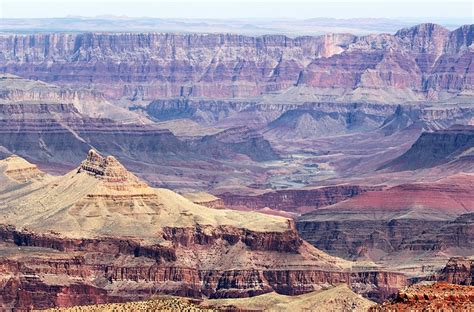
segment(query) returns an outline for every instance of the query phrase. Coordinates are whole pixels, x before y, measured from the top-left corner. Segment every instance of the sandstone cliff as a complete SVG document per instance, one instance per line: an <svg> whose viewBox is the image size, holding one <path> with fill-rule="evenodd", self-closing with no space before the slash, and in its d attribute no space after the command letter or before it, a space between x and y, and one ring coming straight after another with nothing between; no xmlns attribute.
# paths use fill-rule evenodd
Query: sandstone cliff
<svg viewBox="0 0 474 312"><path fill-rule="evenodd" d="M467 25L451 32L435 24L424 24L401 30L394 35L381 34L358 37L351 35L340 34L292 38L276 35L257 37L223 34L191 35L145 33L103 34L99 33L65 34L2 35L0 39L1 55L1 71L17 74L23 77L66 85L77 85L91 84L111 98L150 99L186 96L220 98L256 96L265 93L286 89L297 84L310 86L328 93L337 89L342 99L366 99L380 102L390 94L396 99L413 100L444 98L464 92L472 92L472 71L470 67L472 56L472 25ZM404 96L395 95L394 91L399 90ZM455 71L447 70L454 65ZM373 88L381 91L374 93Z"/></svg>

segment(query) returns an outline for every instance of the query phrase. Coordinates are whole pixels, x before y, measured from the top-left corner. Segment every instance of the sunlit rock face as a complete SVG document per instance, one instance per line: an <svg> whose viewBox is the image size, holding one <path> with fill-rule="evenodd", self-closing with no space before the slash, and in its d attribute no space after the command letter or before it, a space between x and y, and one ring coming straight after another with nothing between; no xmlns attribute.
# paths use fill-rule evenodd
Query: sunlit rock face
<svg viewBox="0 0 474 312"><path fill-rule="evenodd" d="M113 155L105 157L91 149L79 166L66 175L28 182L14 181L8 185L0 184L0 206L1 216L0 227L2 280L2 303L4 308L41 308L115 301L126 301L150 298L153 289L159 288L162 293L194 297L229 298L245 297L276 291L283 294L296 295L319 289L324 285L346 284L368 297L381 300L408 283L403 274L373 269L353 268L350 262L330 256L311 246L300 238L291 220L283 217L200 206L169 190L151 188L129 172ZM0 180L8 173L8 160L0 160ZM35 278L24 278L33 273Z"/></svg>
<svg viewBox="0 0 474 312"><path fill-rule="evenodd" d="M225 34L159 34L155 33L133 34L55 34L1 35L0 40L0 71L12 73L28 78L74 86L91 85L96 87L110 98L148 99L178 97L237 98L257 96L263 93L278 91L297 85L307 85L328 94L336 91L343 101L353 101L369 97L370 101L381 101L390 97L407 101L444 98L463 92L472 92L473 76L471 69L473 26L467 25L451 32L441 26L433 24L422 24L411 28L403 29L392 35L384 34L359 37L345 34L337 34L293 38L277 35L257 37Z"/></svg>

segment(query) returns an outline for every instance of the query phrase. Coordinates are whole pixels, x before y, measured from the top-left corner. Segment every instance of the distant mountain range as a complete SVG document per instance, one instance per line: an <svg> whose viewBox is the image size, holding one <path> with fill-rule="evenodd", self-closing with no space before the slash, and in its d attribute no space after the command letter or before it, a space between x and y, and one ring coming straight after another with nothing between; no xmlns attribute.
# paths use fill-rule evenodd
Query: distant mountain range
<svg viewBox="0 0 474 312"><path fill-rule="evenodd" d="M0 23L0 28L4 32L81 32L89 31L100 32L165 32L188 33L236 33L248 35L282 34L292 37L303 35L318 35L330 33L349 33L359 35L364 35L372 33L393 33L400 29L414 24L428 22L426 19L398 19L376 18L362 18L340 19L322 17L309 19L258 19L254 18L244 19L217 19L153 18L138 18L123 16L112 16L108 15L92 17L70 16L62 18L35 18L23 19L1 18ZM435 22L451 30L463 25L472 23L472 19L466 18L456 19L429 19L430 22Z"/></svg>

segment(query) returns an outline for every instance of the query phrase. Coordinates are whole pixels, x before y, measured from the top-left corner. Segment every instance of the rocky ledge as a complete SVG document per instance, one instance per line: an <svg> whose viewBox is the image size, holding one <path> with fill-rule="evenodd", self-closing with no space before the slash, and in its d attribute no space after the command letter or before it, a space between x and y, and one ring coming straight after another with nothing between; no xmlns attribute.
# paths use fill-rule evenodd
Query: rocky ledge
<svg viewBox="0 0 474 312"><path fill-rule="evenodd" d="M470 286L463 286L444 283L435 283L433 284L419 284L410 286L399 291L395 299L384 303L370 309L371 312L383 312L388 311L392 312L405 311L447 311L451 312L460 311L472 311L474 308L474 287Z"/></svg>

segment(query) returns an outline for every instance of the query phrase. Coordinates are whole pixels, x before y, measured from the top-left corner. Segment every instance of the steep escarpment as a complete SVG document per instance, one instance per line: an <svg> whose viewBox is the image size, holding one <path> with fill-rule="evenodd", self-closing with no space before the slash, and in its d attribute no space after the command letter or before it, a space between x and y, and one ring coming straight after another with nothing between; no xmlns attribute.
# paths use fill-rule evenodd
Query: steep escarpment
<svg viewBox="0 0 474 312"><path fill-rule="evenodd" d="M0 104L0 120L1 128L0 145L6 147L10 152L38 160L46 159L62 163L76 162L81 160L80 153L86 153L92 146L102 151L114 150L120 155L119 150L140 153L146 160L146 150L150 153L175 153L186 150L185 144L174 137L172 132L138 124L124 124L115 122L109 119L90 118L80 114L73 104L53 104L49 103L31 104ZM150 144L143 144L146 140Z"/></svg>
<svg viewBox="0 0 474 312"><path fill-rule="evenodd" d="M450 32L439 25L429 24L422 24L408 29L402 29L393 36L387 35L371 35L359 38L344 52L329 58L315 59L306 69L298 81L317 88L347 88L358 91L350 93L352 97L360 97L366 100L375 100L383 94L394 98L398 97L415 100L420 98L420 93L428 95L432 99L445 97L447 93L463 92L472 88L463 81L472 81L470 70L472 55L468 42L461 35L458 42L454 44L449 41L456 41L456 31ZM452 65L459 70L450 71L446 70ZM452 45L459 46L459 49L451 49ZM373 93L374 88L383 91ZM398 94L393 94L393 90L398 90Z"/></svg>
<svg viewBox="0 0 474 312"><path fill-rule="evenodd" d="M471 62L472 24L451 32L435 24L423 24L407 29L401 30L394 35L381 34L358 37L344 34L290 38L278 35L256 37L225 34L182 34L132 33L112 34L108 33L5 35L0 36L1 58L0 71L16 74L26 78L68 85L91 83L110 98L146 99L184 97L235 98L258 96L263 93L285 90L295 85L307 85L327 95L334 95L342 101L404 101L451 97L463 92L472 92L472 77ZM455 71L449 70L454 65Z"/></svg>
<svg viewBox="0 0 474 312"><path fill-rule="evenodd" d="M310 309L316 312L331 310L359 312L366 312L369 307L374 305L375 303L356 294L345 285L341 285L336 287L297 296L291 296L281 295L274 292L249 298L223 299L211 299L203 300L195 299L191 300L186 298L180 297L168 298L170 297L156 298L152 300L136 302L93 305L47 310L49 312L83 312L112 311L119 310L124 312L128 312L140 310L176 310L180 311L187 310L198 312L204 311L209 312L226 310L227 311L239 311L243 310L262 311L269 311L268 302L273 302L271 309L276 309L279 311L291 310L295 312L301 312Z"/></svg>
<svg viewBox="0 0 474 312"><path fill-rule="evenodd" d="M88 117L80 113L73 104L53 103L18 103L0 104L0 144L10 152L38 161L47 161L51 163L70 165L81 160L80 155L86 153L91 147L106 153L113 153L132 162L145 162L156 164L165 159L204 159L212 157L214 159L230 159L239 155L246 155L255 161L275 159L279 157L268 142L256 133L250 133L249 130L233 131L233 140L218 139L224 135L206 137L199 140L188 141L178 139L168 130L153 126L136 123L122 123L109 119Z"/></svg>
<svg viewBox="0 0 474 312"><path fill-rule="evenodd" d="M102 93L92 88L79 87L74 89L50 84L40 81L29 80L9 74L0 74L0 104L25 103L33 103L42 104L46 103L57 104L73 104L83 114L90 117L101 118L112 118L124 122L135 122L140 123L147 122L146 118L142 118L126 109L114 105L107 101Z"/></svg>
<svg viewBox="0 0 474 312"><path fill-rule="evenodd" d="M65 82L71 78L71 71L75 73L73 83L92 82L111 97L119 98L123 96L139 98L151 98L181 96L234 97L254 95L261 92L283 89L294 84L299 74L299 70L314 56L328 56L338 52L337 47L346 45L352 41L353 35L330 36L328 41L325 37L304 37L293 39L283 36L271 36L255 37L226 34L191 34L187 35L150 33L144 34L108 34L86 33L84 34L44 34L3 36L1 44L3 51L11 51L3 55L2 59L15 61L11 63L5 62L1 69L7 72L13 71L25 77L51 82L51 76L45 72L50 71L56 72L54 82ZM113 65L112 58L123 60L120 66ZM56 59L51 68L46 65L50 58ZM28 61L28 65L14 64L18 60ZM30 66L34 62L38 69L33 71ZM110 87L113 80L117 85ZM93 73L101 72L100 77Z"/></svg>
<svg viewBox="0 0 474 312"><path fill-rule="evenodd" d="M461 158L474 147L474 127L469 125L463 126L453 126L447 129L431 132L425 132L420 137L407 152L383 166L382 168L387 168L391 170L411 170L423 168L429 168L435 166L457 161Z"/></svg>
<svg viewBox="0 0 474 312"><path fill-rule="evenodd" d="M474 286L474 261L472 258L464 257L451 257L445 267L440 270L435 276L435 280L444 281L448 283L463 285L469 285Z"/></svg>
<svg viewBox="0 0 474 312"><path fill-rule="evenodd" d="M399 267L409 271L417 272L424 265L426 270L441 268L450 256L461 255L469 255L474 249L472 242L473 232L472 214L474 207L472 174L460 174L431 183L416 183L397 186L380 191L369 192L331 206L320 208L297 219L297 227L302 237L321 249L344 258L365 258L392 267ZM423 264L416 259L423 259Z"/></svg>

